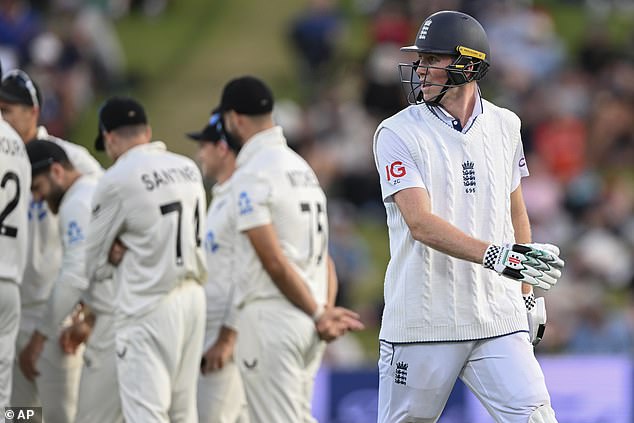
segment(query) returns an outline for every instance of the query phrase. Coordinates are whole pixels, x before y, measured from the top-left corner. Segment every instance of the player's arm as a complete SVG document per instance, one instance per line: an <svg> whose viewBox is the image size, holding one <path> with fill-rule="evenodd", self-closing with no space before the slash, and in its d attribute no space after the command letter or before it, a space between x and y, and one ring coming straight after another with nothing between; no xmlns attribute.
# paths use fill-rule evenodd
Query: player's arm
<svg viewBox="0 0 634 423"><path fill-rule="evenodd" d="M49 339L57 335L64 319L69 316L80 301L83 294L88 287L88 280L85 272L86 264L85 260L86 256L85 252L86 246L85 234L89 225L90 211L88 207L83 207L78 204L66 208L65 214L60 220L61 228L64 233L62 265L58 277L53 286L52 294L49 298L47 308L38 325L38 330Z"/></svg>
<svg viewBox="0 0 634 423"><path fill-rule="evenodd" d="M93 196L91 221L86 236L86 273L89 281L100 281L112 277L113 268L109 261L112 248L123 224L124 217L121 212L122 204L114 186L105 176L101 179Z"/></svg>
<svg viewBox="0 0 634 423"><path fill-rule="evenodd" d="M225 312L222 319L222 325L218 337L212 346L204 352L201 362L201 373L205 374L222 369L227 362L232 358L234 351L237 338L237 323L238 311L235 302L236 294L235 296L236 287L232 280L226 300Z"/></svg>
<svg viewBox="0 0 634 423"><path fill-rule="evenodd" d="M295 270L284 254L272 224L267 224L244 231L253 247L265 270L276 285L289 301L312 317L321 340L331 341L351 330L359 330L364 328L357 313L342 307L326 307L316 303L308 287L301 277Z"/></svg>
<svg viewBox="0 0 634 423"><path fill-rule="evenodd" d="M330 255L328 255L328 280L327 303L327 307L334 307L338 290L338 277L337 277L335 264Z"/></svg>
<svg viewBox="0 0 634 423"><path fill-rule="evenodd" d="M64 234L63 239L63 253L60 271L55 281L44 312L37 325L28 343L20 353L20 366L25 376L31 380L39 374L36 368L36 364L46 340L56 338L59 333L65 318L70 315L80 301L82 294L86 289L88 284L85 274L85 246L84 231L87 226L90 212L87 208L78 204L66 205L60 216L60 226Z"/></svg>
<svg viewBox="0 0 634 423"><path fill-rule="evenodd" d="M318 304L314 299L307 285L300 276L293 268L283 252L274 228L272 224L267 224L247 230L244 232L250 241L265 270L280 290L287 298L293 304L310 316L314 316L318 309Z"/></svg>
<svg viewBox="0 0 634 423"><path fill-rule="evenodd" d="M426 189L417 187L400 190L392 196L398 207L414 239L436 250L454 257L476 263L482 263L485 252L489 244L468 235L447 221L431 213L431 202Z"/></svg>

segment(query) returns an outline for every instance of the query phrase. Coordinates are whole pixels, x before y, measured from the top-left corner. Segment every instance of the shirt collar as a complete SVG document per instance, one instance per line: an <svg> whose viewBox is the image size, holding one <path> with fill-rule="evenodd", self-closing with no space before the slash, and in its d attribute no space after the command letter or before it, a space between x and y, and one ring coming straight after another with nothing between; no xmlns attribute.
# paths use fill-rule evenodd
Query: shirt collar
<svg viewBox="0 0 634 423"><path fill-rule="evenodd" d="M165 143L161 141L152 141L152 142L136 145L128 150L117 159L119 160L135 152L150 151L163 152L167 150Z"/></svg>
<svg viewBox="0 0 634 423"><path fill-rule="evenodd" d="M478 88L475 92L476 97L474 107L471 115L464 126L460 128L460 124L459 120L454 118L445 108L440 105L428 105L431 111L442 121L449 126L463 133L466 133L472 125L477 117L478 116L483 113L482 99Z"/></svg>
<svg viewBox="0 0 634 423"><path fill-rule="evenodd" d="M222 194L228 191L230 188L231 177L225 181L221 183L217 183L213 185L211 191L213 196L217 196Z"/></svg>
<svg viewBox="0 0 634 423"><path fill-rule="evenodd" d="M241 148L236 158L236 167L240 167L250 160L255 154L266 147L278 145L287 145L281 126L274 126L274 127L261 131L252 136Z"/></svg>
<svg viewBox="0 0 634 423"><path fill-rule="evenodd" d="M36 137L39 139L47 139L49 136L47 129L42 125L41 125L37 127Z"/></svg>

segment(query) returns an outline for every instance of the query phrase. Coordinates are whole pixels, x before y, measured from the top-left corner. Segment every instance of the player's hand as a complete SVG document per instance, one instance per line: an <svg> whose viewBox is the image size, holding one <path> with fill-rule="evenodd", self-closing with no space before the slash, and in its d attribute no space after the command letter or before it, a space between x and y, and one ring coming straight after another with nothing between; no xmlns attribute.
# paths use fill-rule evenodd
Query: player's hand
<svg viewBox="0 0 634 423"><path fill-rule="evenodd" d="M561 271L564 266L564 262L559 256L559 250L556 246L548 244L508 244L500 246L491 244L487 249L483 259L483 267L493 270L506 277L512 279L548 290L555 284L561 276Z"/></svg>
<svg viewBox="0 0 634 423"><path fill-rule="evenodd" d="M545 304L545 299L541 297L536 298L532 292L530 295L524 297L527 313L529 328L529 335L531 343L535 346L542 340L545 331L547 319Z"/></svg>
<svg viewBox="0 0 634 423"><path fill-rule="evenodd" d="M127 248L118 238L114 240L109 252L108 259L109 263L115 266L119 265L124 256L124 255L127 250Z"/></svg>
<svg viewBox="0 0 634 423"><path fill-rule="evenodd" d="M82 320L73 323L73 324L62 331L59 338L59 344L65 354L75 354L79 346L86 341L92 332L92 328L88 322Z"/></svg>
<svg viewBox="0 0 634 423"><path fill-rule="evenodd" d="M29 342L19 354L19 365L25 377L30 381L34 381L36 377L40 374L36 367L36 364L42 352L46 338L37 331L35 331L32 336Z"/></svg>
<svg viewBox="0 0 634 423"><path fill-rule="evenodd" d="M205 374L222 369L226 364L232 360L234 352L237 333L233 330L223 326L217 340L215 342L203 355L201 362L201 373Z"/></svg>
<svg viewBox="0 0 634 423"><path fill-rule="evenodd" d="M330 342L350 331L355 330L360 330L364 329L364 325L360 320L359 314L343 307L327 307L315 324L320 339Z"/></svg>

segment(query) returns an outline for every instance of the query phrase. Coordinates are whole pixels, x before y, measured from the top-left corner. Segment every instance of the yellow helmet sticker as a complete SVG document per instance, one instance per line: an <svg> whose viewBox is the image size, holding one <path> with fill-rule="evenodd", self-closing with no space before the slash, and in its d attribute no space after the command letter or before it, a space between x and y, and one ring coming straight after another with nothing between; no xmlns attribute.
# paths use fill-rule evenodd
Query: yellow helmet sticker
<svg viewBox="0 0 634 423"><path fill-rule="evenodd" d="M486 56L486 54L482 52L462 46L457 46L456 49L461 55L472 57L483 60L485 60Z"/></svg>

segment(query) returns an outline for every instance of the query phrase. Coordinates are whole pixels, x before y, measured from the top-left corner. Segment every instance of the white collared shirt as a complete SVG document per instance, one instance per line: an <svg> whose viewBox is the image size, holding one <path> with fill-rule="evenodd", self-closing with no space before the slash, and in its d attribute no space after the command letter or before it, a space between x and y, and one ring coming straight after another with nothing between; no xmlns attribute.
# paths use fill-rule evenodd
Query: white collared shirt
<svg viewBox="0 0 634 423"><path fill-rule="evenodd" d="M314 172L305 160L287 146L281 127L277 126L258 133L246 142L237 157L237 169L232 178L232 193L237 212L237 229L241 232L236 250L238 279L235 300L238 306L263 298L285 298L263 267L244 231L272 223L284 254L306 283L318 304L325 304L327 293L327 262L328 224L326 208L326 198Z"/></svg>
<svg viewBox="0 0 634 423"><path fill-rule="evenodd" d="M206 197L199 168L191 159L168 151L163 142L154 142L133 147L118 158L114 165L109 168L99 182L93 198L91 223L87 234L86 261L88 278L92 281L106 278L114 271L108 262L109 251L115 239L119 239L128 248L123 259L114 272L118 287L117 318L125 318L142 316L150 311L183 280L190 279L203 283L206 277L206 268L202 246Z"/></svg>

